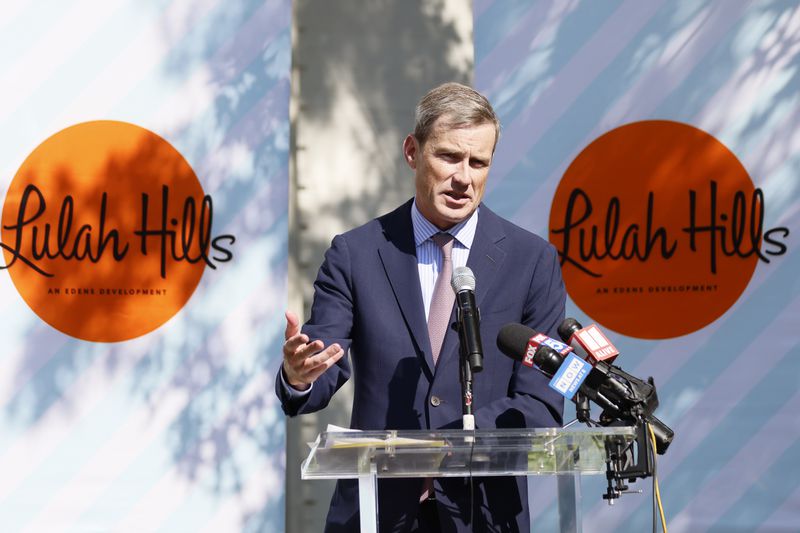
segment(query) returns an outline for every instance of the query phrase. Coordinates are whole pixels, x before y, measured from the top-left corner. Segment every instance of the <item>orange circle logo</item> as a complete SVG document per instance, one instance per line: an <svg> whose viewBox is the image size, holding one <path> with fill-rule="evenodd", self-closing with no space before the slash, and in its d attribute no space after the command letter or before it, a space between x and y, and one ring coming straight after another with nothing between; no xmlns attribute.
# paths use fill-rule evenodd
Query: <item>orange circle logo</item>
<svg viewBox="0 0 800 533"><path fill-rule="evenodd" d="M26 159L12 181L3 206L0 238L7 270L22 298L41 319L64 333L87 341L112 342L131 339L152 331L174 316L187 302L200 281L206 265L214 266L210 258L212 205L187 161L165 139L141 127L118 121L92 121L71 126L46 139ZM233 236L222 236L212 242L224 262L233 256L220 242L234 243Z"/></svg>
<svg viewBox="0 0 800 533"><path fill-rule="evenodd" d="M735 155L714 137L695 127L672 121L652 120L627 124L602 135L585 148L569 166L554 196L549 221L549 240L558 249L567 291L577 305L595 320L620 333L640 338L663 339L691 333L713 322L735 303L749 282L759 259L769 262L768 255L782 255L786 246L774 238L776 232L788 235L786 227L763 232L764 199ZM761 251L762 239L771 247Z"/></svg>

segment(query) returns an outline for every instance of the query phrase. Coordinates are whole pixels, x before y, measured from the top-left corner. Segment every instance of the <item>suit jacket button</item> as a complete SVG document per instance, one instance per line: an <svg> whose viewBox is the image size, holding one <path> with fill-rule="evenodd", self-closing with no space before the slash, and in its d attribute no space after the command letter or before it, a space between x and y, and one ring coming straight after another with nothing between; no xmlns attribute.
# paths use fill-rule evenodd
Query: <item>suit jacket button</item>
<svg viewBox="0 0 800 533"><path fill-rule="evenodd" d="M441 401L439 397L434 395L435 396L431 396L430 401L431 404L435 407L440 405Z"/></svg>

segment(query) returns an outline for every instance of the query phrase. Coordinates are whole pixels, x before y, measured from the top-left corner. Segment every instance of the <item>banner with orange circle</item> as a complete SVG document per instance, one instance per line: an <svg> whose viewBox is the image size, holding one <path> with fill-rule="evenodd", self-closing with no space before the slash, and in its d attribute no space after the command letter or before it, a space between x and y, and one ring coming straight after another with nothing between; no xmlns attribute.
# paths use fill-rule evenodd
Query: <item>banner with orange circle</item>
<svg viewBox="0 0 800 533"><path fill-rule="evenodd" d="M40 318L63 333L86 341L105 342L125 341L153 331L180 311L194 292L206 267L216 268L218 263L232 260L235 235L213 236L213 200L204 191L195 173L178 151L161 137L139 126L119 121L92 121L71 126L49 137L26 158L9 186L3 207L0 240L7 270L21 296Z"/></svg>
<svg viewBox="0 0 800 533"><path fill-rule="evenodd" d="M612 2L502 2L489 0L474 3L475 81L497 110L502 126L484 200L489 207L550 242L558 256L567 293L566 314L584 326L595 324L620 352L613 363L641 379L653 376L660 402L655 415L675 431L674 443L658 463L660 490L669 531L791 530L800 520L800 433L795 422L800 403L797 377L800 373L800 286L797 274L800 270L800 99L800 57L795 36L800 32L800 9L789 3L734 0L723 2L616 1ZM654 523L650 497L623 497L611 508L598 501L605 482L583 477L581 517L593 530L635 533L651 529ZM552 489L531 482L532 529L546 531L560 528ZM577 415L569 401L564 409L567 422Z"/></svg>
<svg viewBox="0 0 800 533"><path fill-rule="evenodd" d="M288 0L124 0L61 2L24 0L3 5L0 22L5 45L0 58L0 330L4 342L0 363L0 528L4 531L280 531L285 529L284 503L285 425L280 409L266 394L279 362L282 331L271 326L281 322L287 299L288 148L292 3Z"/></svg>
<svg viewBox="0 0 800 533"><path fill-rule="evenodd" d="M766 263L788 251L785 239L789 232L786 227L764 228L765 206L764 192L755 188L748 174L735 155L713 136L695 127L675 121L647 120L619 126L592 141L569 165L556 190L550 210L549 239L559 252L565 284L572 300L593 319L615 331L638 338L665 339L693 333L714 322L735 304L749 283L759 260Z"/></svg>

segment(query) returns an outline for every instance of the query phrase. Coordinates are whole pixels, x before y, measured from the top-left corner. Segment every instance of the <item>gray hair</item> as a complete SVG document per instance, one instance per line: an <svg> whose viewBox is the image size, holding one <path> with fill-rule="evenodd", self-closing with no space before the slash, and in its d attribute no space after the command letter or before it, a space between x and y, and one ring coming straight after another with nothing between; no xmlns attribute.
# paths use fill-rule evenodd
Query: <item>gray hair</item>
<svg viewBox="0 0 800 533"><path fill-rule="evenodd" d="M415 114L415 123L414 136L421 146L427 140L431 133L433 125L438 119L444 116L448 117L448 125L455 128L487 124L492 124L495 128L495 147L499 138L500 130L499 120L488 100L481 94L472 88L455 82L449 82L438 86L427 93L418 103Z"/></svg>

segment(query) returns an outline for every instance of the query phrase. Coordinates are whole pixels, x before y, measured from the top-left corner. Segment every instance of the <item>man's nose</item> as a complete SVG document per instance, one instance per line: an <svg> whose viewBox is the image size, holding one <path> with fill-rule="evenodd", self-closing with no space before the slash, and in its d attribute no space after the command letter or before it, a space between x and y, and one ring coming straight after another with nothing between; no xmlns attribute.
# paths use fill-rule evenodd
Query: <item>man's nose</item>
<svg viewBox="0 0 800 533"><path fill-rule="evenodd" d="M470 172L469 159L466 158L459 162L452 177L454 183L459 185L468 186L470 182Z"/></svg>

